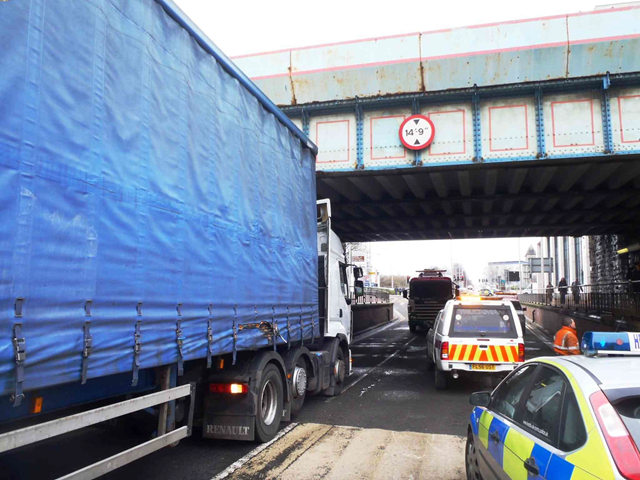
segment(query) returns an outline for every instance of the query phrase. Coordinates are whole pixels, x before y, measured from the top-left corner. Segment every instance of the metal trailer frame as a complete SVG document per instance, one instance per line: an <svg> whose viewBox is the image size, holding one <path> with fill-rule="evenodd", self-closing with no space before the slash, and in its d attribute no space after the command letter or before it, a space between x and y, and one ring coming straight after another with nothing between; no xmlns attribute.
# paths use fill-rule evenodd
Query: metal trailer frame
<svg viewBox="0 0 640 480"><path fill-rule="evenodd" d="M110 472L191 435L192 431L195 396L195 383L191 383L94 409L88 411L39 424L8 432L0 435L0 453L31 444L50 438L77 430L158 405L166 405L170 402L180 398L190 397L190 407L187 425L181 427L168 433L160 434L155 438L139 445L71 473L60 478L66 480L90 480Z"/></svg>

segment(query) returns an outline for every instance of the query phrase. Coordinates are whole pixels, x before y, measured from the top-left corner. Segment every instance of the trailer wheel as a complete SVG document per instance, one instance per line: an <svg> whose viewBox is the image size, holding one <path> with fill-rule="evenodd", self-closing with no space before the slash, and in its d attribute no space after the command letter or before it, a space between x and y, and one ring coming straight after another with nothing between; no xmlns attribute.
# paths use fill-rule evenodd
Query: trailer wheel
<svg viewBox="0 0 640 480"><path fill-rule="evenodd" d="M256 438L261 443L270 441L278 431L282 419L283 405L283 397L284 391L282 378L278 369L272 364L268 364L264 370L258 390L258 397L256 421Z"/></svg>
<svg viewBox="0 0 640 480"><path fill-rule="evenodd" d="M435 385L437 390L446 390L447 388L447 377L445 372L437 369L435 371Z"/></svg>
<svg viewBox="0 0 640 480"><path fill-rule="evenodd" d="M297 361L292 374L291 390L293 399L291 411L292 415L297 415L301 410L305 400L308 380L306 361L300 357Z"/></svg>

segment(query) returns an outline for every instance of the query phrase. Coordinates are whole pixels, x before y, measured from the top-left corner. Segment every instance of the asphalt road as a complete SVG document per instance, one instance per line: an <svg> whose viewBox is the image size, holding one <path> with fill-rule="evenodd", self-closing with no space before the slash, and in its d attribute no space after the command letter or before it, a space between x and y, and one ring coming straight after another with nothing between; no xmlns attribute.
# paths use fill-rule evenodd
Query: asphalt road
<svg viewBox="0 0 640 480"><path fill-rule="evenodd" d="M425 356L426 332L410 333L406 319L406 300L393 295L398 319L384 327L363 333L352 345L354 372L348 379L343 393L337 397L308 397L302 411L294 420L300 424L315 424L409 432L465 436L470 410L468 399L471 392L491 389L490 381L485 378L451 380L449 389L443 392L435 390L433 373L426 371ZM144 437L128 429L97 426L0 456L0 478L55 478L144 441ZM208 441L193 437L182 441L176 448L166 448L122 468L105 477L109 479L176 479L209 480L256 447L253 443L222 441ZM525 336L527 358L543 355L552 354L547 346L528 330Z"/></svg>

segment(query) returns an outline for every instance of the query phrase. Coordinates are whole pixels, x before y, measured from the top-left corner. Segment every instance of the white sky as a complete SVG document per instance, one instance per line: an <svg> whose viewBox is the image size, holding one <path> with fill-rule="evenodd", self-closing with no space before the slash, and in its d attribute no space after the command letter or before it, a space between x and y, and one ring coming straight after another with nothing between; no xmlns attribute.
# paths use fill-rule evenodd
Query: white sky
<svg viewBox="0 0 640 480"><path fill-rule="evenodd" d="M540 237L519 239L513 238L449 240L381 242L372 243L371 252L373 267L378 269L384 275L389 274L414 275L415 271L436 266L449 269L452 263L458 263L463 265L471 282L475 285L482 276L484 269L489 262L525 260L524 256L530 245L536 248Z"/></svg>
<svg viewBox="0 0 640 480"><path fill-rule="evenodd" d="M521 2L509 0L466 1L462 0L393 2L350 0L295 1L291 0L252 1L208 0L174 0L185 12L228 56L232 56L365 38L432 30L593 10L598 3L584 0L538 0L534 2ZM520 240L520 249L518 239L479 239L475 240L384 242L372 244L373 265L384 274L411 274L416 270L437 265L448 268L451 261L463 264L473 282L477 281L489 261L523 260L529 245L536 245L539 239L529 238Z"/></svg>
<svg viewBox="0 0 640 480"><path fill-rule="evenodd" d="M594 10L596 2L586 0L538 0L534 2L511 0L466 1L462 0L437 1L433 0L388 2L369 0L317 0L313 1L295 0L246 0L242 1L224 0L174 0L187 15L229 56L381 36L434 30L480 24Z"/></svg>

